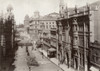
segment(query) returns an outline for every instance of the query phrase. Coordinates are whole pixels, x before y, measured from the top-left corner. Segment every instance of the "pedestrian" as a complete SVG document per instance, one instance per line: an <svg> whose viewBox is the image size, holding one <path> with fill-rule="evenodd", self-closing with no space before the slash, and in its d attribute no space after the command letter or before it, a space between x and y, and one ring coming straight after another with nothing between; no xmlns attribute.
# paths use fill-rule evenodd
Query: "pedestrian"
<svg viewBox="0 0 100 71"><path fill-rule="evenodd" d="M27 45L26 47L26 51L28 56L29 56L29 53Z"/></svg>
<svg viewBox="0 0 100 71"><path fill-rule="evenodd" d="M41 51L42 59L44 56L43 51L42 53Z"/></svg>

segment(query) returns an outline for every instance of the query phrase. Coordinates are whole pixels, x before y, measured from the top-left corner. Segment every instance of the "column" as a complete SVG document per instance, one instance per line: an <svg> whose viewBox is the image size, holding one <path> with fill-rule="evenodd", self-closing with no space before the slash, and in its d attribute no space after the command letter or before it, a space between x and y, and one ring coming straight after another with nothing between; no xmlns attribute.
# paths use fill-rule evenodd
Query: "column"
<svg viewBox="0 0 100 71"><path fill-rule="evenodd" d="M73 27L73 44L74 54L75 56L76 54L77 58L74 56L74 62L75 60L74 64L74 68L78 69L78 71L79 71L80 61L79 49L78 44L79 39L78 36L78 25L77 20L78 19L74 18ZM78 66L78 67L77 68L77 66Z"/></svg>
<svg viewBox="0 0 100 71"><path fill-rule="evenodd" d="M59 31L58 26L57 28L56 39L56 41L57 53L56 52L57 56L56 54L58 60L58 44L59 40L58 42L59 38L59 33L58 35Z"/></svg>
<svg viewBox="0 0 100 71"><path fill-rule="evenodd" d="M87 64L88 66L87 57L87 49L86 51L87 43L86 45L87 41L85 41L89 39L86 38L86 31L87 27L86 29L86 23L84 23L84 65L85 71L89 71L88 70L87 66L88 68Z"/></svg>
<svg viewBox="0 0 100 71"><path fill-rule="evenodd" d="M58 50L59 50L60 55L59 53L60 60L59 58L60 62L62 59L62 25L60 20L59 25L59 45L61 45Z"/></svg>

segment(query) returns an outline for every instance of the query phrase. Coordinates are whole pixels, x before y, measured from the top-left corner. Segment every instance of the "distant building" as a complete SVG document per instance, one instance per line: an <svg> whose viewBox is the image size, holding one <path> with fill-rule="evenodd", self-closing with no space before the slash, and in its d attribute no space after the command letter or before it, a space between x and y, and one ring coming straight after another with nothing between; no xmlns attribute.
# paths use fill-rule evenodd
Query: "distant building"
<svg viewBox="0 0 100 71"><path fill-rule="evenodd" d="M26 35L27 34L25 28L24 24L19 24L19 25L17 25L17 27L16 27L16 40L19 40L19 39L24 39L24 37L23 36L25 36L25 35L28 36ZM26 33L26 34L25 34Z"/></svg>
<svg viewBox="0 0 100 71"><path fill-rule="evenodd" d="M40 16L40 15L39 11L35 11L34 14L33 18L39 18Z"/></svg>
<svg viewBox="0 0 100 71"><path fill-rule="evenodd" d="M54 12L54 13L49 14L44 16L44 17L41 18L41 23L45 25L44 26L43 32L47 34L43 36L46 36L44 37L50 38L50 30L53 28L57 29L56 21L59 15L59 14Z"/></svg>
<svg viewBox="0 0 100 71"><path fill-rule="evenodd" d="M40 16L39 13L40 12L34 12L34 17L30 18L29 27L29 33L32 38L32 39L36 40L34 39L39 40L42 38L43 38L44 42L48 44L50 44L51 34L51 29L53 28L57 29L56 23L57 19L59 16L59 14L54 12L55 13L51 13L49 14L44 16Z"/></svg>
<svg viewBox="0 0 100 71"><path fill-rule="evenodd" d="M24 27L27 33L29 33L29 25L30 19L28 15L26 15L24 19Z"/></svg>
<svg viewBox="0 0 100 71"><path fill-rule="evenodd" d="M38 11L36 11L35 13L34 11L34 16L31 18L30 19L28 26L29 24L29 33L32 39L34 39L34 41L37 41L39 39L39 35L40 23L40 16Z"/></svg>
<svg viewBox="0 0 100 71"><path fill-rule="evenodd" d="M58 43L57 45L58 42L56 41L58 40L57 33L57 29L55 28L51 28L50 32L51 36L50 34L51 38L50 36L50 42L51 46L50 47L54 48L56 51L57 47Z"/></svg>

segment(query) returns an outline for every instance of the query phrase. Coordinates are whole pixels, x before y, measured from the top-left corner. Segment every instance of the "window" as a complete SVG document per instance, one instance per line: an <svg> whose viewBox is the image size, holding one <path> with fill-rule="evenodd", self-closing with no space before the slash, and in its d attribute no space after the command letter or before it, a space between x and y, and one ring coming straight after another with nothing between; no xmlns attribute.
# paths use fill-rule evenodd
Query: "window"
<svg viewBox="0 0 100 71"><path fill-rule="evenodd" d="M76 39L77 41L77 37L75 37Z"/></svg>
<svg viewBox="0 0 100 71"><path fill-rule="evenodd" d="M50 27L51 29L51 24Z"/></svg>
<svg viewBox="0 0 100 71"><path fill-rule="evenodd" d="M55 27L53 24L53 29Z"/></svg>
<svg viewBox="0 0 100 71"><path fill-rule="evenodd" d="M98 63L98 53L94 54L96 55L96 60Z"/></svg>
<svg viewBox="0 0 100 71"><path fill-rule="evenodd" d="M47 30L48 29L48 25L46 25Z"/></svg>
<svg viewBox="0 0 100 71"><path fill-rule="evenodd" d="M53 24L55 23L53 22L52 22Z"/></svg>
<svg viewBox="0 0 100 71"><path fill-rule="evenodd" d="M35 26L35 30L37 27L38 26Z"/></svg>
<svg viewBox="0 0 100 71"><path fill-rule="evenodd" d="M35 23L36 24L37 24L36 20Z"/></svg>
<svg viewBox="0 0 100 71"><path fill-rule="evenodd" d="M84 55L82 50L80 53L80 65L83 66L84 66Z"/></svg>
<svg viewBox="0 0 100 71"><path fill-rule="evenodd" d="M83 47L84 43L84 37L83 36L79 36L79 45Z"/></svg>
<svg viewBox="0 0 100 71"><path fill-rule="evenodd" d="M45 28L45 25L42 27Z"/></svg>
<svg viewBox="0 0 100 71"><path fill-rule="evenodd" d="M75 27L77 32L77 25Z"/></svg>
<svg viewBox="0 0 100 71"><path fill-rule="evenodd" d="M95 6L95 10L97 11L99 7L97 6Z"/></svg>

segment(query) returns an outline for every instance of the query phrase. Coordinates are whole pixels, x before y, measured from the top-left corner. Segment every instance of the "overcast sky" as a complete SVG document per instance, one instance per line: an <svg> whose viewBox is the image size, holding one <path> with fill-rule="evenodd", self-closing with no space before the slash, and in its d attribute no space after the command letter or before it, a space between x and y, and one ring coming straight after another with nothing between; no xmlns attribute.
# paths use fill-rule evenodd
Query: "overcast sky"
<svg viewBox="0 0 100 71"><path fill-rule="evenodd" d="M38 10L39 11L41 15L45 15L49 13L55 12L59 12L59 0L0 0L0 11L4 10L3 11L5 14L6 10L6 9L9 4L11 4L12 5L14 10L13 11L15 17L16 23L16 24L23 23L24 18L27 13L30 17L33 16L35 10L36 12ZM98 0L64 0L64 3L67 4L68 7L74 7L76 4L78 7L81 6L86 5L86 3L91 3L96 1Z"/></svg>

